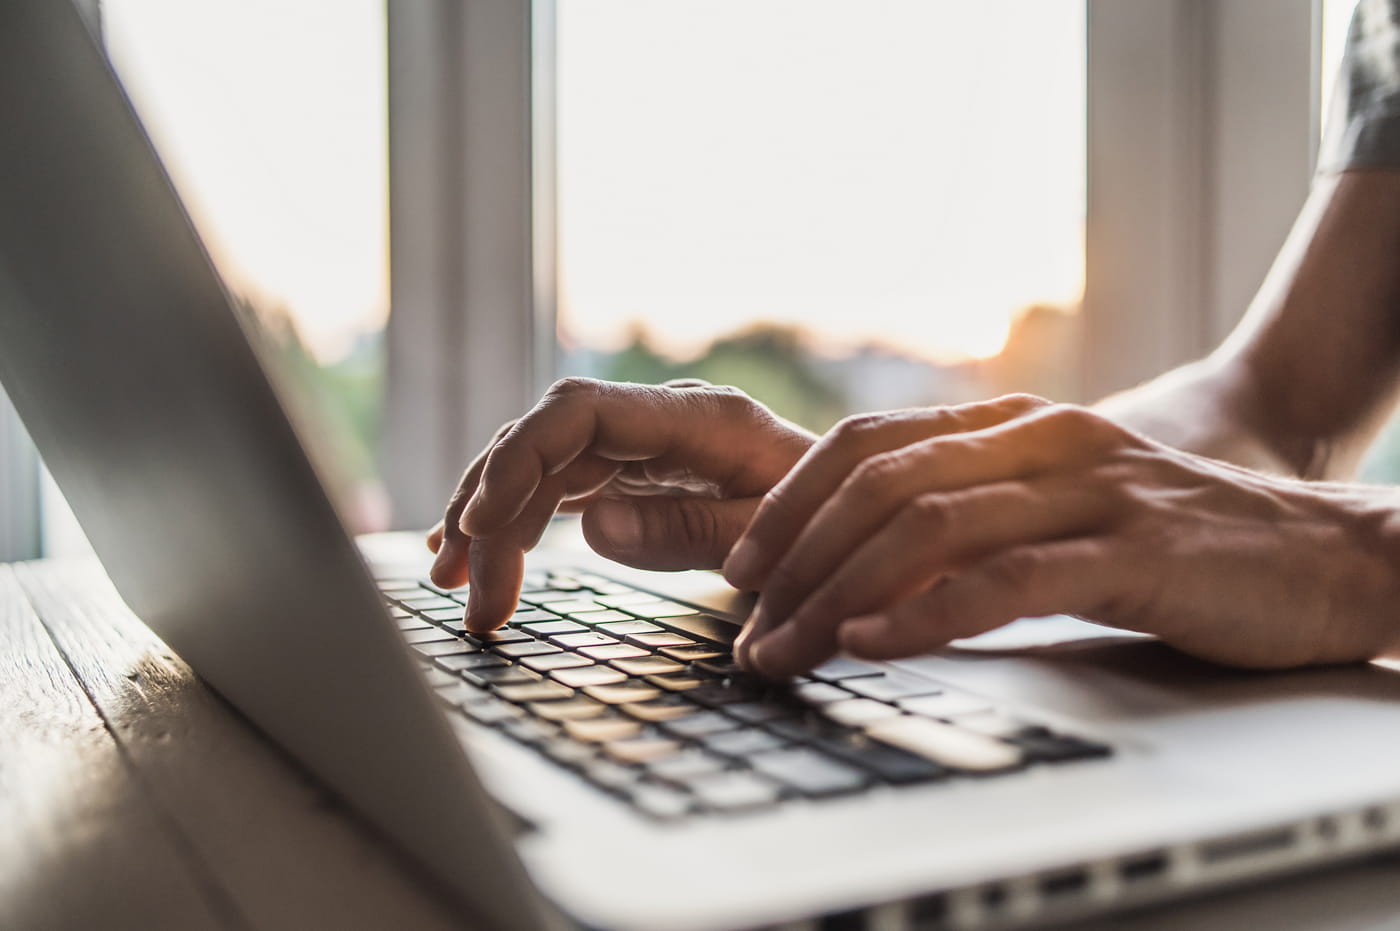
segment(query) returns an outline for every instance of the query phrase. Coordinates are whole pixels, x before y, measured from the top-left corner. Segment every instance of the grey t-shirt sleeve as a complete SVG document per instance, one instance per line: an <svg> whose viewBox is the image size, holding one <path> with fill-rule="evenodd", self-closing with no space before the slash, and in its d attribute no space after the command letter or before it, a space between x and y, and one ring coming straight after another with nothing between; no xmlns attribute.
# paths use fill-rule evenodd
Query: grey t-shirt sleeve
<svg viewBox="0 0 1400 931"><path fill-rule="evenodd" d="M1360 0L1350 24L1344 58L1330 104L1328 122L1318 157L1318 171L1329 172L1368 167L1400 167L1400 0Z"/></svg>

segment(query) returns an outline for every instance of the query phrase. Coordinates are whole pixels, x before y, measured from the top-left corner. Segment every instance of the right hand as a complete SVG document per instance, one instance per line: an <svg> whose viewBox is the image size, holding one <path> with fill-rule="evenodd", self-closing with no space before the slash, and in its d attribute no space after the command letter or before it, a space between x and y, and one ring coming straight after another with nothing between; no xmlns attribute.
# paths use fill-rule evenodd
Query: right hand
<svg viewBox="0 0 1400 931"><path fill-rule="evenodd" d="M524 553L536 544L556 510L582 511L584 537L599 554L641 569L719 568L765 493L784 476L815 441L815 436L785 421L737 389L688 380L653 386L568 378L556 383L530 413L503 428L468 468L448 504L444 518L428 535L428 546L438 555L430 574L435 584L455 588L471 582L465 623L473 632L497 629L515 610L521 585Z"/></svg>

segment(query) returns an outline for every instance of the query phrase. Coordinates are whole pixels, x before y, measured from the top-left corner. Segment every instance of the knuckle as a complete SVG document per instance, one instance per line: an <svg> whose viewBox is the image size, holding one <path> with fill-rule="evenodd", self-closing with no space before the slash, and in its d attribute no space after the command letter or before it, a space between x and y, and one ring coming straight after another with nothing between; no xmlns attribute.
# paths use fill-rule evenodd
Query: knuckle
<svg viewBox="0 0 1400 931"><path fill-rule="evenodd" d="M883 428L888 419L885 415L877 413L862 413L845 417L832 428L831 433L834 442L841 444L855 443L860 444Z"/></svg>
<svg viewBox="0 0 1400 931"><path fill-rule="evenodd" d="M850 474L849 485L853 491L863 497L877 495L891 489L894 478L902 471L903 459L897 452L889 451L867 457L857 464Z"/></svg>
<svg viewBox="0 0 1400 931"><path fill-rule="evenodd" d="M1088 409L1074 405L1056 404L1049 407L1043 417L1047 425L1057 437L1072 444L1098 447L1106 444L1116 438L1118 428L1108 420Z"/></svg>
<svg viewBox="0 0 1400 931"><path fill-rule="evenodd" d="M991 582L1013 596L1028 596L1036 590L1039 578L1043 570L1044 563L1036 550L1027 548L1009 550L984 565L984 571Z"/></svg>
<svg viewBox="0 0 1400 931"><path fill-rule="evenodd" d="M598 393L603 383L599 380L580 376L569 376L560 379L553 383L546 393L546 399L559 399L594 396Z"/></svg>
<svg viewBox="0 0 1400 931"><path fill-rule="evenodd" d="M953 509L948 499L943 495L935 493L926 493L914 498L905 509L903 515L904 520L913 524L919 533L925 535L943 535L951 529L953 522Z"/></svg>
<svg viewBox="0 0 1400 931"><path fill-rule="evenodd" d="M1022 392L1017 392L1000 397L994 403L1010 411L1017 413L1024 413L1048 407L1054 406L1053 402L1039 396Z"/></svg>

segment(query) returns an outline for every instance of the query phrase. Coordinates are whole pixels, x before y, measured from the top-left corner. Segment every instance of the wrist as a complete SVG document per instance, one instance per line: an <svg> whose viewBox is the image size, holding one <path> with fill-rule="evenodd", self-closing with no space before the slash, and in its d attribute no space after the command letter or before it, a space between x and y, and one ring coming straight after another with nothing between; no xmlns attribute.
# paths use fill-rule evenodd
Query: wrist
<svg viewBox="0 0 1400 931"><path fill-rule="evenodd" d="M1345 657L1360 659L1400 658L1400 489L1381 486L1311 484L1330 499L1344 529L1346 545L1337 547L1334 556L1338 563L1332 584L1337 592L1333 598L1333 649Z"/></svg>

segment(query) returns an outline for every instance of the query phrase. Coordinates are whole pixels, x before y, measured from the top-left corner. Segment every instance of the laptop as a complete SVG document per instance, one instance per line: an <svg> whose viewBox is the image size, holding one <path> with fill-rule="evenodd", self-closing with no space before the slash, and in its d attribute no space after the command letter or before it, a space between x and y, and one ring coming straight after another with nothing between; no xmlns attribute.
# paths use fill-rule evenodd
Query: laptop
<svg viewBox="0 0 1400 931"><path fill-rule="evenodd" d="M562 545L537 551L516 616L495 638L469 637L460 626L461 595L425 583L421 558L360 551L344 530L182 206L99 48L68 2L10 0L0 17L0 378L125 601L210 684L415 863L471 928L711 931L729 928L1007 928L1059 922L1376 853L1400 840L1400 675L1380 665L1256 675L1196 663L1153 642L1061 619L1028 620L931 656L878 665L839 658L791 685L766 687L735 674L727 648L737 630L733 594L714 575L633 573Z"/></svg>

